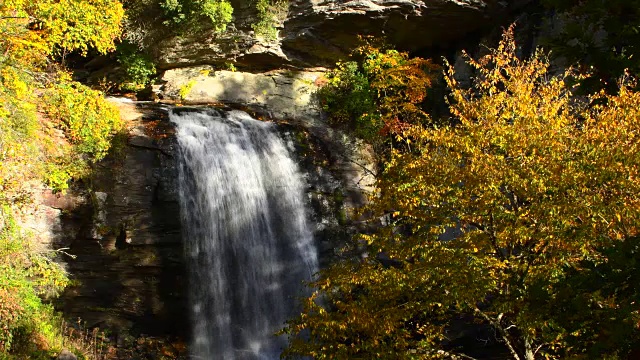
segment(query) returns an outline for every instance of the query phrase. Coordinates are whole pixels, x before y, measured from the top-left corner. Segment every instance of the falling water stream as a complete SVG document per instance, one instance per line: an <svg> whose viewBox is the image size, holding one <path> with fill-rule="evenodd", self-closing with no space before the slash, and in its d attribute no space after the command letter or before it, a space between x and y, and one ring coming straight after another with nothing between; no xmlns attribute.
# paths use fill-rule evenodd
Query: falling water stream
<svg viewBox="0 0 640 360"><path fill-rule="evenodd" d="M317 269L317 256L305 214L301 175L284 142L279 136L274 124L258 121L241 111L222 111L210 109L173 109L170 114L170 120L176 124L180 158L179 162L180 200L188 266L190 274L190 302L193 331L191 353L194 359L247 360L277 360L286 340L274 335L296 309L296 299L303 294L302 282L309 279Z"/></svg>

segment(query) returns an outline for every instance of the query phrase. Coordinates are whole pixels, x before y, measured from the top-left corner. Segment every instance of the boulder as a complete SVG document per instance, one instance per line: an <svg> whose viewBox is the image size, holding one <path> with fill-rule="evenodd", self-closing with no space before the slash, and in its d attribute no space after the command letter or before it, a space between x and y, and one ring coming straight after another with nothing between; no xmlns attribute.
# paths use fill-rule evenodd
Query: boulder
<svg viewBox="0 0 640 360"><path fill-rule="evenodd" d="M316 83L324 72L318 71L275 71L263 73L252 73L235 71L216 71L210 66L197 66L167 70L162 77L163 86L162 91L162 96L192 104L207 104L220 103L240 105L255 111L271 119L304 121L308 125L319 125L322 118L321 110L316 101L314 94L317 89Z"/></svg>

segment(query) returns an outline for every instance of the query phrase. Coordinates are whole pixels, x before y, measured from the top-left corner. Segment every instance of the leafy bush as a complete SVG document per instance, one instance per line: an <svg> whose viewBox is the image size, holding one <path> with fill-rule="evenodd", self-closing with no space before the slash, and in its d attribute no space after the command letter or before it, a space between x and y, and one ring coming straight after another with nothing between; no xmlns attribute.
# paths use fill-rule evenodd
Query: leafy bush
<svg viewBox="0 0 640 360"><path fill-rule="evenodd" d="M233 13L233 8L229 2L225 0L161 0L160 5L163 11L165 19L164 24L170 26L178 26L179 29L187 29L192 30L200 28L200 23L203 18L207 18L216 32L224 32L227 25L231 22Z"/></svg>
<svg viewBox="0 0 640 360"><path fill-rule="evenodd" d="M354 56L357 60L338 64L337 68L329 73L326 79L327 83L317 92L324 110L328 113L331 124L346 127L362 138L371 141L379 141L389 134L400 135L411 124L422 124L431 120L421 106L435 78L435 73L438 68L429 61L419 58L409 59L408 55L394 50L381 50L368 45L357 50Z"/></svg>
<svg viewBox="0 0 640 360"><path fill-rule="evenodd" d="M35 340L45 343L52 342L56 336L60 336L54 326L54 319L52 306L43 303L41 299L57 295L68 283L66 273L60 265L53 261L49 254L35 249L21 233L14 220L8 207L4 206L0 210L0 355L8 353L16 343L28 343Z"/></svg>
<svg viewBox="0 0 640 360"><path fill-rule="evenodd" d="M52 157L45 163L44 183L48 186L55 192L65 192L69 187L69 183L71 180L85 177L89 171L88 165L85 160L75 152L74 148L64 150L60 156Z"/></svg>
<svg viewBox="0 0 640 360"><path fill-rule="evenodd" d="M285 18L289 3L288 0L257 0L256 3L257 17L257 21L251 25L257 37L261 37L267 40L277 40L277 30L276 28L280 22Z"/></svg>
<svg viewBox="0 0 640 360"><path fill-rule="evenodd" d="M140 90L150 83L156 72L155 64L149 56L141 52L138 47L128 42L122 42L117 49L117 59L124 70L125 76L120 87L124 90Z"/></svg>
<svg viewBox="0 0 640 360"><path fill-rule="evenodd" d="M81 152L90 156L92 161L97 161L103 158L109 149L111 136L120 130L123 126L118 109L103 98L102 94L79 83L70 81L62 81L51 86L46 93L46 105L45 110L47 114L52 119L62 128L69 139L77 148Z"/></svg>
<svg viewBox="0 0 640 360"><path fill-rule="evenodd" d="M114 0L68 1L46 0L40 0L32 2L13 2L18 15L29 15L34 23L33 27L39 29L39 35L49 49L62 49L67 52L77 50L84 54L91 48L101 53L105 53L114 49L114 40L120 36L121 30L121 22L124 16L124 12L121 2Z"/></svg>
<svg viewBox="0 0 640 360"><path fill-rule="evenodd" d="M11 67L6 67L0 70L0 205L17 201L24 196L23 184L27 181L42 174L41 163L42 155L39 151L39 143L38 134L39 126L36 112L35 97L32 91L32 80L18 69Z"/></svg>
<svg viewBox="0 0 640 360"><path fill-rule="evenodd" d="M317 91L323 108L329 115L330 124L338 126L347 124L357 136L366 139L370 139L376 136L384 125L381 119L381 115L378 111L369 79L361 70L358 63L353 61L338 64L338 68L327 75L327 84Z"/></svg>
<svg viewBox="0 0 640 360"><path fill-rule="evenodd" d="M213 25L216 32L225 32L227 24L231 23L233 12L233 8L229 2L222 0L223 1L209 0L205 0L202 5L202 13L208 17Z"/></svg>

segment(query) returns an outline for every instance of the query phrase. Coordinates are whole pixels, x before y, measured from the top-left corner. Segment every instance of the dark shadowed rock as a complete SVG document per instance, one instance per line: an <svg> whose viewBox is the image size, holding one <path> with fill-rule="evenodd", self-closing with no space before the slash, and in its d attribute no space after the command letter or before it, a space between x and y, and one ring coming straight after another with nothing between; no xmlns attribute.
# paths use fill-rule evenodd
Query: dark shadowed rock
<svg viewBox="0 0 640 360"><path fill-rule="evenodd" d="M62 208L55 247L63 247L76 258L65 258L67 269L73 282L66 290L57 305L68 319L81 318L88 328L107 328L116 333L136 332L154 336L186 336L186 298L183 254L177 190L177 171L174 160L175 142L173 127L161 107L140 105L122 101L117 104L130 127L129 133L123 136L117 148L105 159L96 165L88 186L75 186L63 196L55 197L45 193L45 204Z"/></svg>
<svg viewBox="0 0 640 360"><path fill-rule="evenodd" d="M234 62L236 67L253 71L262 71L286 67L332 66L338 60L343 58L360 44L360 36L383 37L401 51L421 51L435 46L445 47L489 26L494 26L504 21L509 14L527 4L532 0L507 1L483 0L340 0L332 1L310 0L290 1L288 12L281 22L278 39L268 40L256 38L250 24L255 21L255 15L250 7L235 8L234 20L225 33L204 32L165 38L150 46L162 70L173 68L197 65L214 65L220 68L227 62Z"/></svg>

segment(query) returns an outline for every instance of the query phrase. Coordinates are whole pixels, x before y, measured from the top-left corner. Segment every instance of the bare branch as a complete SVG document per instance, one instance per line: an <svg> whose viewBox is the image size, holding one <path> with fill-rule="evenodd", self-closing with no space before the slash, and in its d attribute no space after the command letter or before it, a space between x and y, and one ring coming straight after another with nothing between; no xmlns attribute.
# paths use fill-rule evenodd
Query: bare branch
<svg viewBox="0 0 640 360"><path fill-rule="evenodd" d="M67 256L68 256L73 259L76 259L77 257L78 256L69 253L64 250L70 250L70 248L60 248L52 251L55 252L60 253Z"/></svg>
<svg viewBox="0 0 640 360"><path fill-rule="evenodd" d="M504 314L503 313L499 314L496 320L493 319L485 313L481 311L478 307L474 307L475 312L481 316L491 324L495 328L498 330L501 336L512 355L515 360L520 360L520 357L516 351L508 337L507 333L500 323Z"/></svg>

